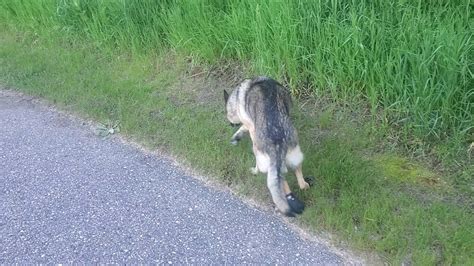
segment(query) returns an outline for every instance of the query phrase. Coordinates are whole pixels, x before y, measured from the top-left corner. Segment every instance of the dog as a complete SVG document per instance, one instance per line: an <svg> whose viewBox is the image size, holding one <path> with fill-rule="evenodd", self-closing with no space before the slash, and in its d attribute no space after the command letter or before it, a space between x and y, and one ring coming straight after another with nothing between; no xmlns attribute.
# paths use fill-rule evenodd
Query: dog
<svg viewBox="0 0 474 266"><path fill-rule="evenodd" d="M240 126L231 139L231 144L235 145L248 133L252 141L256 164L251 170L252 174L267 173L267 185L277 209L284 215L292 217L303 212L304 204L296 198L282 174L287 172L288 168L294 170L300 189L306 189L310 186L304 179L302 171L303 154L298 143L298 135L290 119L290 108L292 104L290 93L285 87L273 79L266 77L257 77L253 79L244 79L230 94L224 89L224 96L226 108L226 115L232 126Z"/></svg>

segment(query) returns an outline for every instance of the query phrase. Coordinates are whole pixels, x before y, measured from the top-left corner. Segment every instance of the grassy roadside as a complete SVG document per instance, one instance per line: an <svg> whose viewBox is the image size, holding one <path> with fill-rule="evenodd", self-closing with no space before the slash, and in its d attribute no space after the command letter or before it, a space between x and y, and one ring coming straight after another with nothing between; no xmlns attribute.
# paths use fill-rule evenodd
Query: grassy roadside
<svg viewBox="0 0 474 266"><path fill-rule="evenodd" d="M58 105L99 121L120 121L122 132L152 148L163 148L205 171L241 193L265 202L269 201L263 177L252 177L247 170L254 163L248 139L236 147L228 145L232 130L226 126L221 99L222 83L229 87L232 77L206 77L209 69L176 55L165 54L145 57L111 53L106 54L85 43L65 41L51 41L35 35L2 30L0 34L0 82L33 95L43 97ZM464 194L455 189L449 179L393 153L380 153L374 152L385 134L376 132L334 105L324 105L312 99L298 103L294 115L306 157L304 168L306 173L317 177L315 186L308 191L298 193L307 205L307 210L297 221L316 230L329 231L362 250L375 250L391 263L412 262L416 264L472 264L474 245L472 194ZM473 168L466 168L466 179L473 173ZM296 187L294 178L290 176L291 183Z"/></svg>

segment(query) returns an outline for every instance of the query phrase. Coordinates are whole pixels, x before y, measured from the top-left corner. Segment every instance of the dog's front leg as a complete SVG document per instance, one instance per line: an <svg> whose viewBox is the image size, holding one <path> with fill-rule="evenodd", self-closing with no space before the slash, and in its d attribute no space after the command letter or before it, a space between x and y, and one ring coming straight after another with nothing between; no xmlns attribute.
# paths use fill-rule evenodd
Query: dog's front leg
<svg viewBox="0 0 474 266"><path fill-rule="evenodd" d="M253 144L253 150L255 158L256 164L255 162L255 167L251 167L250 170L253 175L257 175L259 172L257 157L259 152L258 153L258 149L257 149L255 144Z"/></svg>
<svg viewBox="0 0 474 266"><path fill-rule="evenodd" d="M248 129L243 126L241 126L234 134L231 139L231 143L232 145L236 145L248 131Z"/></svg>

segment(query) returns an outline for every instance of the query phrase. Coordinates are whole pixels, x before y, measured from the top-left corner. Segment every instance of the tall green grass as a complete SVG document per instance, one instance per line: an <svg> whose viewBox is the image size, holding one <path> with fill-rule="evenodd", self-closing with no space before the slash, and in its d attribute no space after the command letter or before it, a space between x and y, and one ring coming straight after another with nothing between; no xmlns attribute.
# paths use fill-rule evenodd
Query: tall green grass
<svg viewBox="0 0 474 266"><path fill-rule="evenodd" d="M222 60L236 60L251 64L254 73L270 75L289 83L294 93L311 93L345 99L360 97L367 98L373 112L382 113L389 122L421 137L433 136L437 139L452 135L462 136L473 133L474 103L472 21L472 4L470 0L397 1L377 0L344 1L336 0L231 0L68 0L1 0L0 20L41 34L53 32L88 38L104 49L119 47L142 53L170 47L212 63Z"/></svg>

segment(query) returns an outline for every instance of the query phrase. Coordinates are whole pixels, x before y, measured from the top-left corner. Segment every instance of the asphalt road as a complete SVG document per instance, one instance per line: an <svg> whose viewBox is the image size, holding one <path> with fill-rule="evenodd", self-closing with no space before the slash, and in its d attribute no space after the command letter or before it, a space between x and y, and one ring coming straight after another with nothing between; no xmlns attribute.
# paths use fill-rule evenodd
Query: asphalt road
<svg viewBox="0 0 474 266"><path fill-rule="evenodd" d="M229 193L204 185L201 181L189 176L181 169L165 158L145 153L113 138L105 139L96 136L90 128L27 97L0 90L0 264L23 263L125 263L204 264L340 264L349 262L333 252L324 244L303 239L283 222L277 215L250 207Z"/></svg>

